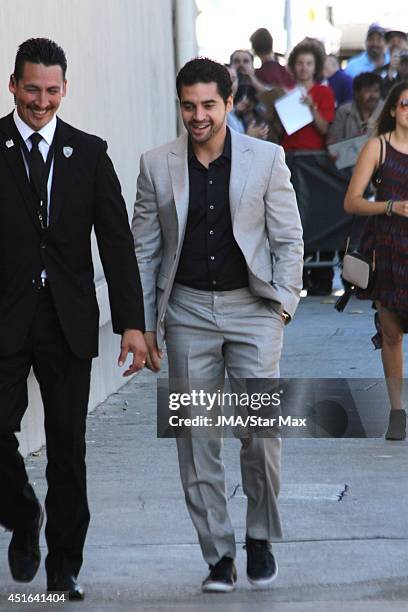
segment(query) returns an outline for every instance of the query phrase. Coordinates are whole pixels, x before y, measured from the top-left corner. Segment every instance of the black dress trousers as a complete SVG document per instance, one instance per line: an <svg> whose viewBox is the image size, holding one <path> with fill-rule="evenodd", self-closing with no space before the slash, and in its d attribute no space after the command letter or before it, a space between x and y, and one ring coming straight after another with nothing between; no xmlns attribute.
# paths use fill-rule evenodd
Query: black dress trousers
<svg viewBox="0 0 408 612"><path fill-rule="evenodd" d="M45 533L48 547L46 563L47 573L66 573L77 575L82 563L82 553L90 516L87 502L85 454L85 433L90 381L91 359L80 359L73 354L64 338L49 288L40 288L38 292L38 300L33 314L29 332L23 347L17 354L0 357L0 523L10 530L32 519L38 511L38 505L34 491L28 481L23 459L18 451L18 444L15 432L20 430L21 420L27 407L27 378L32 367L39 384L44 407L48 466L46 473L48 488L45 504L47 517Z"/></svg>

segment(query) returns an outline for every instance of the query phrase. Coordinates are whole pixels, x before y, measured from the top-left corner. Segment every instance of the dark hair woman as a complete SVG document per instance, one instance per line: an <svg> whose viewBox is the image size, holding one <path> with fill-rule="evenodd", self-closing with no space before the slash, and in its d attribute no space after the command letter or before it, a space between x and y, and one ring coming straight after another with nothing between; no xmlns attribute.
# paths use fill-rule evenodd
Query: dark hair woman
<svg viewBox="0 0 408 612"><path fill-rule="evenodd" d="M359 299L373 299L377 313L376 317L378 333L374 340L376 347L381 347L383 364L391 406L390 418L386 438L390 440L403 440L406 436L406 415L402 402L403 354L402 346L403 334L408 331L408 110L408 82L401 82L390 91L378 120L376 137L369 140L361 152L345 199L345 210L350 213L369 216L361 239L360 250L375 261L375 276L373 286L368 290L358 292ZM375 202L369 201L362 196L372 177L377 171L378 181Z"/></svg>

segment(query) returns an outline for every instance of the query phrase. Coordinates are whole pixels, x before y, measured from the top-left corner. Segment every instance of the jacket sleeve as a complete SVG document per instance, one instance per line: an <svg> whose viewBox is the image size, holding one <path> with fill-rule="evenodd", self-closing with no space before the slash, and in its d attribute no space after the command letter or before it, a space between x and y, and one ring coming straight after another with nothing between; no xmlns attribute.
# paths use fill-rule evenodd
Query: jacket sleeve
<svg viewBox="0 0 408 612"><path fill-rule="evenodd" d="M146 155L142 155L140 162L140 171L137 183L137 190L132 226L135 252L138 260L143 290L146 321L146 330L155 332L157 321L157 307L156 284L162 253L162 235L158 212L157 200L154 186L149 171Z"/></svg>
<svg viewBox="0 0 408 612"><path fill-rule="evenodd" d="M265 196L266 226L273 264L273 275L272 286L276 292L277 299L281 304L284 311L293 316L298 304L302 287L303 249L302 227L294 189L290 180L290 173L285 161L283 148L279 147L276 152L272 167L267 190Z"/></svg>
<svg viewBox="0 0 408 612"><path fill-rule="evenodd" d="M345 139L344 129L346 120L346 116L341 106L337 110L335 119L330 125L328 131L327 140L327 144L333 144L340 141Z"/></svg>
<svg viewBox="0 0 408 612"><path fill-rule="evenodd" d="M143 298L138 266L135 256L127 212L119 181L111 161L107 153L107 144L103 141L96 166L95 187L95 206L94 227L100 256L108 287L113 331L120 334L126 329L137 329L144 331L145 325L144 321Z"/></svg>

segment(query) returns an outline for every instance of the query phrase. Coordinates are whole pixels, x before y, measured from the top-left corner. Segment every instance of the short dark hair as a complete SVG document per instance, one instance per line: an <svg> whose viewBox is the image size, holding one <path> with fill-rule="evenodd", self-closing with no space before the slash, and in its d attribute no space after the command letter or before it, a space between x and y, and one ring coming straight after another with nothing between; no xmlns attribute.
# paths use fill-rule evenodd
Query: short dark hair
<svg viewBox="0 0 408 612"><path fill-rule="evenodd" d="M362 89L367 87L371 87L375 85L379 85L380 91L382 90L383 80L380 75L372 72L363 72L356 76L353 81L353 94L359 93Z"/></svg>
<svg viewBox="0 0 408 612"><path fill-rule="evenodd" d="M310 54L314 56L315 62L315 66L314 79L319 80L322 76L322 74L325 56L322 50L318 44L313 42L301 42L294 47L291 52L288 59L288 65L293 75L295 75L295 71L294 69L298 56L304 54Z"/></svg>
<svg viewBox="0 0 408 612"><path fill-rule="evenodd" d="M27 62L49 66L59 65L61 67L64 80L66 75L67 65L67 60L64 50L53 41L46 38L31 38L22 43L18 48L15 60L14 75L16 82L22 77L24 69L24 64Z"/></svg>
<svg viewBox="0 0 408 612"><path fill-rule="evenodd" d="M378 136L394 130L396 125L396 120L391 114L391 110L395 110L400 96L403 91L408 90L408 81L402 81L393 86L385 100L384 105L377 121L376 130L376 135Z"/></svg>
<svg viewBox="0 0 408 612"><path fill-rule="evenodd" d="M177 76L176 81L176 87L179 100L181 100L181 90L184 85L193 85L197 83L207 83L216 82L218 92L226 104L228 99L232 94L232 83L229 71L225 66L211 59L199 57L189 61L182 67Z"/></svg>
<svg viewBox="0 0 408 612"><path fill-rule="evenodd" d="M257 56L261 55L271 53L273 48L273 39L269 31L265 28L258 28L250 37L250 41L252 45L254 51Z"/></svg>

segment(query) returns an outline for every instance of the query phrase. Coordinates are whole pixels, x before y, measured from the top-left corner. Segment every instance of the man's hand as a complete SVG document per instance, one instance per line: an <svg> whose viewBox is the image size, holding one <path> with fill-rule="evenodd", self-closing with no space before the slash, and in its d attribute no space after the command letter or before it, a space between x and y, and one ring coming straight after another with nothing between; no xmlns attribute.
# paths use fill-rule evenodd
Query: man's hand
<svg viewBox="0 0 408 612"><path fill-rule="evenodd" d="M255 70L253 65L251 62L247 62L249 63L241 64L238 71L239 74L247 76L251 78L256 75L255 74Z"/></svg>
<svg viewBox="0 0 408 612"><path fill-rule="evenodd" d="M159 372L161 367L160 362L163 356L163 352L158 349L157 342L156 333L152 331L146 331L145 334L145 339L148 351L146 367L155 373Z"/></svg>
<svg viewBox="0 0 408 612"><path fill-rule="evenodd" d="M129 352L133 354L133 360L131 366L124 372L123 376L127 377L142 369L146 363L147 353L147 349L145 340L143 334L140 330L128 329L122 335L120 357L119 355L118 364L120 367L124 365Z"/></svg>

